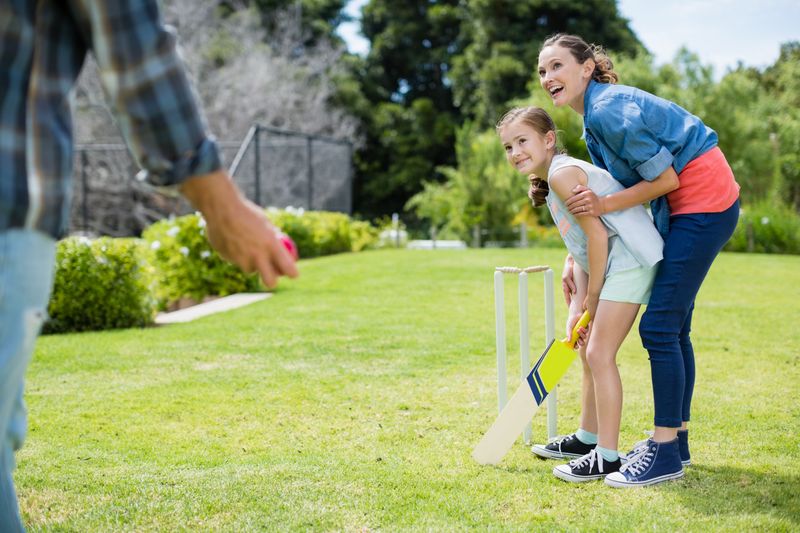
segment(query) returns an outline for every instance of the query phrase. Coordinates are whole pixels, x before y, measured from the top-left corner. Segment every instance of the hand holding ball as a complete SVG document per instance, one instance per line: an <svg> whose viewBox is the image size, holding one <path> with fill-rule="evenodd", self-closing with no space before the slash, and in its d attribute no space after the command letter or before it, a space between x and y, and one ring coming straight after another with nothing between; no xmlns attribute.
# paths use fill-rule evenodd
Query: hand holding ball
<svg viewBox="0 0 800 533"><path fill-rule="evenodd" d="M296 262L299 258L299 252L297 247L294 241L288 235L281 233L279 236L280 240L284 246Z"/></svg>

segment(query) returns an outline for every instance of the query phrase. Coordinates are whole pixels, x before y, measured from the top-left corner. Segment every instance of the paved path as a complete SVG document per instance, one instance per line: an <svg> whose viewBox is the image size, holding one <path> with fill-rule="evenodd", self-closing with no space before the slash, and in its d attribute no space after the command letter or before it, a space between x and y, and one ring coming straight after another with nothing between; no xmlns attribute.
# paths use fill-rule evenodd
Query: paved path
<svg viewBox="0 0 800 533"><path fill-rule="evenodd" d="M155 323L160 325L187 322L209 315L245 306L271 297L273 293L238 293L169 313L161 313L156 316Z"/></svg>

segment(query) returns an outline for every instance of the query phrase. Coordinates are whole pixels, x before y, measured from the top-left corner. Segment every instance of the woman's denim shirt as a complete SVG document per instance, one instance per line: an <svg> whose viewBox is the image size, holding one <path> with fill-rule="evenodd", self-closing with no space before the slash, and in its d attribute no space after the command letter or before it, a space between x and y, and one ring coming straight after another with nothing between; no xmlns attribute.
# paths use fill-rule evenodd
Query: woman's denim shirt
<svg viewBox="0 0 800 533"><path fill-rule="evenodd" d="M674 103L633 87L613 84L602 84L591 79L584 95L584 138L592 161L595 165L607 170L627 189L642 180L652 181L671 165L679 175L689 162L716 146L718 141L717 134L697 117ZM665 238L669 228L669 208L665 195L651 201L651 207L656 227Z"/></svg>

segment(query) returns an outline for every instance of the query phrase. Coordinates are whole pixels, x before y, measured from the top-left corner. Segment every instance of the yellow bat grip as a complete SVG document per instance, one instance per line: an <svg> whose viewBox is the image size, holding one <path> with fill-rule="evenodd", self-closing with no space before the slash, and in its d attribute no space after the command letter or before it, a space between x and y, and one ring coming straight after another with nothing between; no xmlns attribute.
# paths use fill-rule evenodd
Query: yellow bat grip
<svg viewBox="0 0 800 533"><path fill-rule="evenodd" d="M588 310L582 314L582 315L574 327L571 333L571 337L568 339L563 339L571 349L574 346L578 339L578 330L587 326L591 320Z"/></svg>

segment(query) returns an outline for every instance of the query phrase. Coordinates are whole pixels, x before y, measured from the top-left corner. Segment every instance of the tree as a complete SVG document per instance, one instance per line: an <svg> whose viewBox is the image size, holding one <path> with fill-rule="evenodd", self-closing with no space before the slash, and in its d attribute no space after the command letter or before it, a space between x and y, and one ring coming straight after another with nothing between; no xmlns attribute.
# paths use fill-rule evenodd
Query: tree
<svg viewBox="0 0 800 533"><path fill-rule="evenodd" d="M362 32L372 45L369 52L354 74L373 113L363 112L365 143L357 157L355 206L359 212L368 216L378 216L401 208L411 196L423 188L423 183L443 180L439 167L451 167L456 163L454 147L455 130L466 121L475 119L482 128L492 124L510 100L524 96L535 68L539 45L544 37L557 31L581 32L589 38L629 52L642 48L624 19L619 16L614 0L593 0L587 3L495 0L410 0L402 2L391 0L371 0L363 9Z"/></svg>
<svg viewBox="0 0 800 533"><path fill-rule="evenodd" d="M529 80L536 77L538 55L542 42L549 36L557 32L573 33L581 36L589 42L599 43L616 54L635 55L645 50L617 10L616 0L594 0L579 2L540 0L517 1L511 0L472 0L464 4L466 12L462 29L463 40L467 43L463 52L454 58L451 76L455 101L465 115L472 117L485 126L493 124L502 113L503 106L511 99L524 97Z"/></svg>

